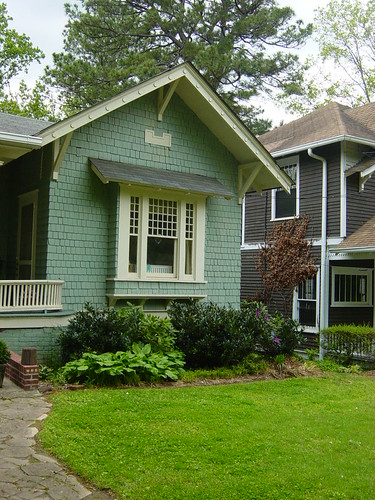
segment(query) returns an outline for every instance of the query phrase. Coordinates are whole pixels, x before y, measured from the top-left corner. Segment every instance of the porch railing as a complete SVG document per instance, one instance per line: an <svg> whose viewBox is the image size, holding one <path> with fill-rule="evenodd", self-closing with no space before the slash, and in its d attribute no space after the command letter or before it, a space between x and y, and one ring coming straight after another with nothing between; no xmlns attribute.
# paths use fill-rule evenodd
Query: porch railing
<svg viewBox="0 0 375 500"><path fill-rule="evenodd" d="M0 312L36 311L53 310L62 310L62 286L64 282L59 280L0 280Z"/></svg>

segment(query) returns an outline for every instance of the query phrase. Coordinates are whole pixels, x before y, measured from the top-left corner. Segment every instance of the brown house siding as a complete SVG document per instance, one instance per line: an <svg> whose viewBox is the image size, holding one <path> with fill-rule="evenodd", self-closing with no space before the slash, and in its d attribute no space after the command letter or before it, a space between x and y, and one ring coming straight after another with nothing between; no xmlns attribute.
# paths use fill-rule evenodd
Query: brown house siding
<svg viewBox="0 0 375 500"><path fill-rule="evenodd" d="M256 266L257 262L257 258L258 252L255 250L243 250L241 253L241 300L255 300L263 291L263 284L258 270Z"/></svg>
<svg viewBox="0 0 375 500"><path fill-rule="evenodd" d="M375 177L373 177L366 182L364 191L359 191L359 174L355 174L347 178L347 236L350 235L365 223L369 218L375 214Z"/></svg>
<svg viewBox="0 0 375 500"><path fill-rule="evenodd" d="M321 155L326 158L328 163L328 190L327 213L327 237L336 237L340 236L340 160L340 144L335 144L335 145L325 148L325 152Z"/></svg>
<svg viewBox="0 0 375 500"><path fill-rule="evenodd" d="M263 297L263 293L264 289L262 280L257 267L258 252L255 250L243 250L241 253L242 264L241 283L241 300L251 300L261 301ZM274 313L276 311L284 312L284 302L282 297L279 293L274 293L268 306L270 313ZM290 304L287 314L292 315L292 304Z"/></svg>
<svg viewBox="0 0 375 500"><path fill-rule="evenodd" d="M307 153L302 153L300 156L300 213L301 215L305 214L309 216L310 220L307 237L310 238L319 238L321 231L321 215L322 175L322 168L321 163L307 155Z"/></svg>
<svg viewBox="0 0 375 500"><path fill-rule="evenodd" d="M261 197L256 193L247 193L245 200L245 209L246 213L245 220L245 243L256 243L265 241L265 237L268 231L272 230L272 223L270 222L271 214L271 206L272 192L269 190L264 192Z"/></svg>

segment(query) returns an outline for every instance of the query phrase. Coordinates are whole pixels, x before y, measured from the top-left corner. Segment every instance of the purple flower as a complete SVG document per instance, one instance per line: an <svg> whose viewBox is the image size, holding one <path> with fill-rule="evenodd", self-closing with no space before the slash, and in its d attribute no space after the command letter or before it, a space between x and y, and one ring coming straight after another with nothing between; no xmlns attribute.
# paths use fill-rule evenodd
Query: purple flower
<svg viewBox="0 0 375 500"><path fill-rule="evenodd" d="M256 314L257 316L261 314L261 312L258 308L256 311Z"/></svg>
<svg viewBox="0 0 375 500"><path fill-rule="evenodd" d="M267 315L265 318L265 321L269 321L269 317Z"/></svg>
<svg viewBox="0 0 375 500"><path fill-rule="evenodd" d="M280 343L280 339L277 337L275 337L273 341L278 344Z"/></svg>

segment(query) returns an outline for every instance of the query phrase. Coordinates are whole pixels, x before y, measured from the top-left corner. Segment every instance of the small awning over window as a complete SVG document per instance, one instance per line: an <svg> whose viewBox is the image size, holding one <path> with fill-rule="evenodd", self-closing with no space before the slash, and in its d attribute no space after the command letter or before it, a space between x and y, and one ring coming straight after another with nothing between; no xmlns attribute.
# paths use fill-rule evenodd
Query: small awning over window
<svg viewBox="0 0 375 500"><path fill-rule="evenodd" d="M360 173L361 174L364 172L369 170L369 169L373 170L375 166L375 159L373 155L369 156L366 156L359 161L358 163L346 170L345 174L347 177L352 175L356 173Z"/></svg>
<svg viewBox="0 0 375 500"><path fill-rule="evenodd" d="M201 175L178 172L162 169L132 165L118 162L90 158L91 166L93 170L103 183L114 182L135 185L157 187L180 191L210 195L223 196L227 198L231 198L235 196L233 192L229 190L220 182L214 178Z"/></svg>

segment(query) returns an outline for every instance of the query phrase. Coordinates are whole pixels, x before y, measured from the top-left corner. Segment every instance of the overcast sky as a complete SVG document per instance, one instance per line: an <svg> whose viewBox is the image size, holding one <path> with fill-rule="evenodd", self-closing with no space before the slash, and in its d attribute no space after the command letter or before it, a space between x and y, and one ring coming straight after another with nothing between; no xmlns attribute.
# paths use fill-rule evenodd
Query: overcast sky
<svg viewBox="0 0 375 500"><path fill-rule="evenodd" d="M13 19L11 26L16 29L19 33L25 33L30 37L33 44L42 49L46 56L41 65L34 64L30 67L27 75L19 75L18 81L24 78L29 84L33 84L38 77L43 73L43 69L45 65L52 62L52 53L61 51L63 46L62 31L67 20L65 13L64 4L68 0L5 0L9 14ZM313 21L315 8L324 7L328 4L329 0L279 0L278 3L282 6L291 6L295 12L297 17L303 20L306 24ZM269 117L273 116L275 122L281 118L286 119L289 118L280 111L274 111L272 107L271 103L262 103L266 110L266 115ZM300 54L301 59L315 51L317 47L310 41ZM279 116L275 120L275 113ZM71 1L68 3L75 3Z"/></svg>

